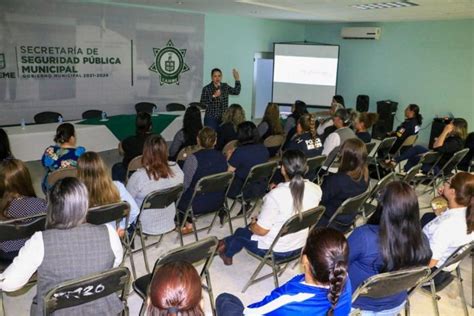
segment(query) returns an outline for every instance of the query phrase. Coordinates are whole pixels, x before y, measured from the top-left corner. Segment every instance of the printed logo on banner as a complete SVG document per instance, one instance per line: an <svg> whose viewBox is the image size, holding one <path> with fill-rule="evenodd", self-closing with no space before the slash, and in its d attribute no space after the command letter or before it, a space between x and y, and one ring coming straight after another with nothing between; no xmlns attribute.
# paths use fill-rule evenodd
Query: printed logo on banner
<svg viewBox="0 0 474 316"><path fill-rule="evenodd" d="M179 49L175 47L171 39L170 39L164 48L153 48L154 55L155 61L148 69L159 74L160 76L160 85L167 84L179 84L179 79L181 74L189 70L189 66L185 62L184 58L186 54L186 49Z"/></svg>
<svg viewBox="0 0 474 316"><path fill-rule="evenodd" d="M0 53L0 69L4 69L6 66L5 57L4 53Z"/></svg>

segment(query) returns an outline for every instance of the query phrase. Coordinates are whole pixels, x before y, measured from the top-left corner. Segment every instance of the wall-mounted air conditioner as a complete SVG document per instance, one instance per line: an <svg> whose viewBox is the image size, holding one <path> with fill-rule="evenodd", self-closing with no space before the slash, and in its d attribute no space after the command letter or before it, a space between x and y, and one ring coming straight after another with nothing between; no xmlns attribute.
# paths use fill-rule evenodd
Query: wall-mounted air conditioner
<svg viewBox="0 0 474 316"><path fill-rule="evenodd" d="M341 29L341 37L345 39L366 39L377 40L380 38L381 32L381 28L377 27L346 27Z"/></svg>

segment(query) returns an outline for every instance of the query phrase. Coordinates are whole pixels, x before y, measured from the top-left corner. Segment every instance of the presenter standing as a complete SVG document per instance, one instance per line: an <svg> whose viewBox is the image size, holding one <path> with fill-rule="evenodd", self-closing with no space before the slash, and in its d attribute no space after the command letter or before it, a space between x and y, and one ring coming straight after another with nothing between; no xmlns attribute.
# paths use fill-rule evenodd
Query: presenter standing
<svg viewBox="0 0 474 316"><path fill-rule="evenodd" d="M204 125L212 128L216 131L221 122L223 113L225 112L228 106L228 99L229 95L239 95L241 88L240 77L239 72L235 69L232 70L235 81L235 87L231 87L226 83L222 83L222 73L220 69L214 68L211 72L211 76L212 82L203 87L200 102L206 105L206 109L204 121Z"/></svg>

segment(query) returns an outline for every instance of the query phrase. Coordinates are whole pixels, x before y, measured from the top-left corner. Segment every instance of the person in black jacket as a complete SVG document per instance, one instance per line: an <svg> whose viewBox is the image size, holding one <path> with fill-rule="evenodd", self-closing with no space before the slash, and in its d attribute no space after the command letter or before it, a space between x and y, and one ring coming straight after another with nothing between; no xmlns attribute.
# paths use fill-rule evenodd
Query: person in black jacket
<svg viewBox="0 0 474 316"><path fill-rule="evenodd" d="M474 158L474 132L470 132L467 136L464 147L469 149L468 153L466 155L458 165L458 169L469 172L470 167Z"/></svg>
<svg viewBox="0 0 474 316"><path fill-rule="evenodd" d="M397 140L396 141L390 150L390 154L395 154L404 142L406 138L419 132L422 122L422 115L419 113L420 109L418 105L414 104L409 104L405 110L405 121L394 131L387 133L387 136L396 136Z"/></svg>
<svg viewBox="0 0 474 316"><path fill-rule="evenodd" d="M433 144L433 150L442 154L441 158L436 168L437 170L444 165L452 156L456 152L464 148L464 144L467 136L467 127L468 125L466 120L462 118L455 118L452 122L446 125L442 132ZM406 172L418 163L422 154L426 153L428 149L420 145L415 145L404 152L398 157L395 158L392 165L404 160L407 160L403 170ZM427 164L423 164L422 169L423 172L428 172L432 165Z"/></svg>

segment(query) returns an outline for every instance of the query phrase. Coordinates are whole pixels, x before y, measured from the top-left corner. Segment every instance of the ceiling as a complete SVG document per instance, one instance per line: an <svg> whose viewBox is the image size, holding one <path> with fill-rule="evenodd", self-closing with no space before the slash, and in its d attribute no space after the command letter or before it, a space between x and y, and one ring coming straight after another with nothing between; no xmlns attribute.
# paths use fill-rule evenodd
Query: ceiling
<svg viewBox="0 0 474 316"><path fill-rule="evenodd" d="M74 2L95 3L146 8L166 8L206 13L212 13L247 16L285 20L321 22L366 22L399 21L440 20L474 18L474 0L409 0L419 5L414 7L367 10L360 10L351 6L361 4L387 2L391 0L259 0L77 0Z"/></svg>

